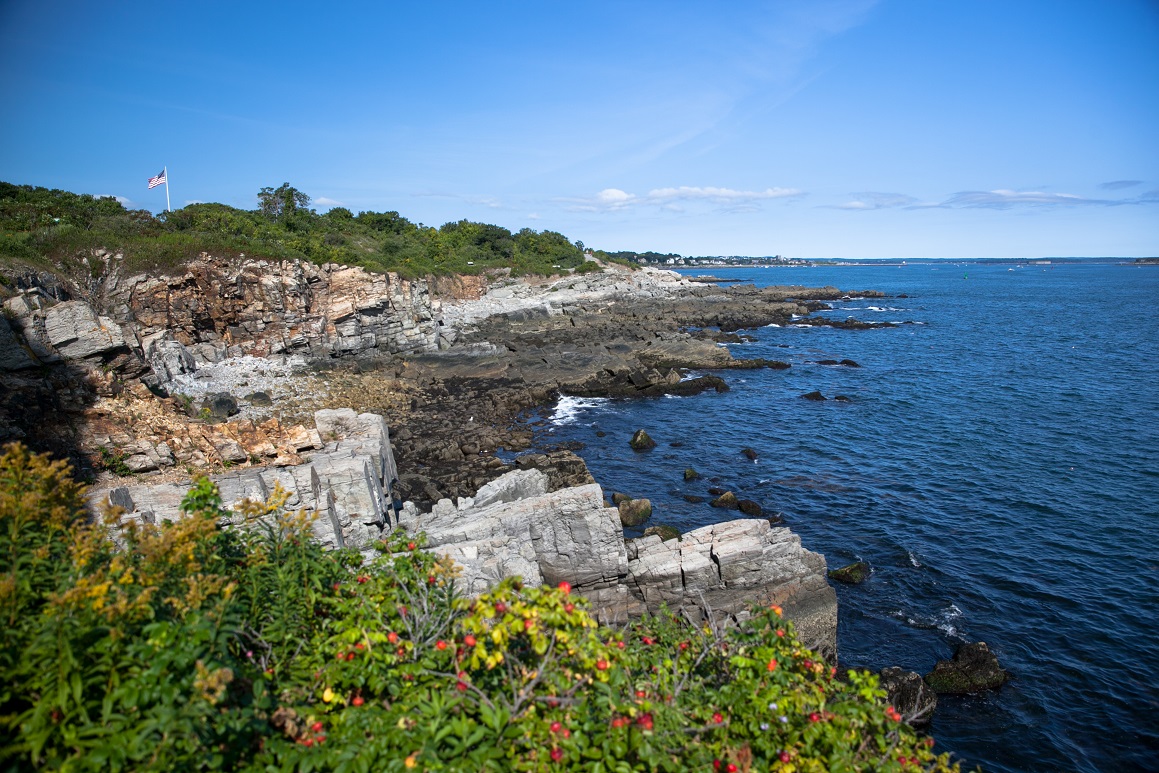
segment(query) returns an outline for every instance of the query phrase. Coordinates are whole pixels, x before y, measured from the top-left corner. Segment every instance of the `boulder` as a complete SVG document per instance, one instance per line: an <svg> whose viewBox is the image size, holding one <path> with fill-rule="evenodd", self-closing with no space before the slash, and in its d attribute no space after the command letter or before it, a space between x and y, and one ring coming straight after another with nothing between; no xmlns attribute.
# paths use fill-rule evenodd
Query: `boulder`
<svg viewBox="0 0 1159 773"><path fill-rule="evenodd" d="M679 529L668 525L662 525L650 526L644 530L643 536L656 536L660 537L662 541L668 541L674 539L679 539L681 535Z"/></svg>
<svg viewBox="0 0 1159 773"><path fill-rule="evenodd" d="M263 391L259 391L245 395L245 399L250 402L250 404L256 407L270 407L273 403L272 399L268 393Z"/></svg>
<svg viewBox="0 0 1159 773"><path fill-rule="evenodd" d="M857 368L861 367L857 362L850 359L842 359L839 364L842 366L848 367Z"/></svg>
<svg viewBox="0 0 1159 773"><path fill-rule="evenodd" d="M634 499L636 500L621 501L618 505L619 516L621 524L626 527L633 527L641 524L648 520L652 513L652 506L650 500L646 499Z"/></svg>
<svg viewBox="0 0 1159 773"><path fill-rule="evenodd" d="M700 477L699 473L695 469L691 468L685 468L683 475L683 480L688 481L694 480Z"/></svg>
<svg viewBox="0 0 1159 773"><path fill-rule="evenodd" d="M621 492L614 492L611 497L611 501L613 504L618 506L620 503L631 501L632 497L628 495Z"/></svg>
<svg viewBox="0 0 1159 773"><path fill-rule="evenodd" d="M210 416L215 419L224 420L239 413L239 407L237 399L227 392L220 392L207 397L201 406L201 410L208 411Z"/></svg>
<svg viewBox="0 0 1159 773"><path fill-rule="evenodd" d="M690 503L697 504L705 502L705 498L701 496L689 494L685 494L682 498L686 501Z"/></svg>
<svg viewBox="0 0 1159 773"><path fill-rule="evenodd" d="M751 448L744 448L740 453L750 460L755 461L759 458L758 452Z"/></svg>
<svg viewBox="0 0 1159 773"><path fill-rule="evenodd" d="M656 447L656 443L648 434L644 429L638 429L629 442L630 447L636 451L643 451L650 450Z"/></svg>
<svg viewBox="0 0 1159 773"><path fill-rule="evenodd" d="M811 392L801 395L802 398L813 401L825 401L827 398L819 391L816 390Z"/></svg>
<svg viewBox="0 0 1159 773"><path fill-rule="evenodd" d="M120 328L115 321L104 317L99 317L89 305L80 301L67 301L48 308L45 317L45 333L49 343L63 356L70 359L82 359L108 355L117 350L126 349L126 343Z"/></svg>
<svg viewBox="0 0 1159 773"><path fill-rule="evenodd" d="M867 562L859 561L840 568L828 571L828 577L833 580L846 584L854 585L859 584L868 578L871 572L871 567Z"/></svg>
<svg viewBox="0 0 1159 773"><path fill-rule="evenodd" d="M984 642L962 644L957 650L951 660L939 660L933 670L924 677L928 685L938 694L961 694L972 693L1000 687L1008 678L1007 672L1001 668L996 657Z"/></svg>
<svg viewBox="0 0 1159 773"><path fill-rule="evenodd" d="M761 505L754 500L744 499L737 502L738 509L743 513L751 517L761 517L763 513L763 509Z"/></svg>
<svg viewBox="0 0 1159 773"><path fill-rule="evenodd" d="M712 507L727 509L739 509L739 502L736 496L732 492L726 491L710 503Z"/></svg>
<svg viewBox="0 0 1159 773"><path fill-rule="evenodd" d="M916 672L906 671L898 667L889 667L880 672L880 686L888 692L887 699L911 726L920 726L930 722L937 704L937 695Z"/></svg>

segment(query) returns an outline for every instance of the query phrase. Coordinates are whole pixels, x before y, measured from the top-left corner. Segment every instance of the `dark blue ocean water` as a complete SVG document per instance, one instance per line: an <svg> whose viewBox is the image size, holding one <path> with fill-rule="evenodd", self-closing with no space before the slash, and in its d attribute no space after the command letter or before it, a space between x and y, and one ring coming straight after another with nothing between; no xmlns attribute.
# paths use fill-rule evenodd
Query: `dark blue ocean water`
<svg viewBox="0 0 1159 773"><path fill-rule="evenodd" d="M783 515L808 548L826 554L831 569L860 558L873 564L873 577L858 587L839 587L839 654L844 665L876 669L893 664L925 673L963 641L986 641L1015 678L998 692L964 698L942 697L932 728L940 747L990 771L1159 770L1159 267L1095 264L1018 267L949 263L938 265L717 270L718 274L769 284L835 285L843 290L872 289L908 297L841 302L829 316L921 323L868 331L786 327L753 330L759 342L730 346L735 356L784 359L790 371L723 372L732 392L630 401L563 401L544 441L579 440L587 445L580 453L605 489L653 499L657 521L688 529L735 516L682 500L682 493L704 494L710 479ZM626 443L636 428L646 428L660 446L638 455ZM852 402L810 402L799 397L812 390L849 396ZM860 369L814 365L811 359L857 360ZM685 485L681 472L691 465L706 479ZM761 453L755 464L739 453L747 446Z"/></svg>

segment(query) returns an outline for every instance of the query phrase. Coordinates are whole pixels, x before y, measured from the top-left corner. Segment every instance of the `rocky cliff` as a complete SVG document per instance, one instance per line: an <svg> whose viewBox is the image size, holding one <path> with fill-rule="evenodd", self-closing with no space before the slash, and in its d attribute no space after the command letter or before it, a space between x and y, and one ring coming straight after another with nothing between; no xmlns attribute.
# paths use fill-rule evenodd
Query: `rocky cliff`
<svg viewBox="0 0 1159 773"><path fill-rule="evenodd" d="M430 513L420 513L412 502L396 509L389 490L397 472L389 435L383 417L346 410L319 411L314 418L320 433L329 440L301 465L234 472L215 476L227 509L246 499L265 499L277 484L291 494L286 506L316 511L315 535L324 545L371 551L378 538L395 526L427 535L429 550L449 557L460 567L459 588L472 595L484 592L505 576L521 576L528 585L568 583L591 600L597 616L605 622L622 622L665 605L698 621L703 615L743 616L750 604L779 604L796 624L803 641L832 656L836 653L836 594L826 582L824 556L802 549L799 538L786 528L775 528L763 519L742 519L704 527L665 542L654 536L625 542L617 509L605 506L601 487L591 484L550 491L548 476L539 470L514 470L483 486L473 498L440 501ZM180 517L179 503L190 482L155 485L131 485L92 491L94 505L107 501L126 510L123 518L156 522Z"/></svg>

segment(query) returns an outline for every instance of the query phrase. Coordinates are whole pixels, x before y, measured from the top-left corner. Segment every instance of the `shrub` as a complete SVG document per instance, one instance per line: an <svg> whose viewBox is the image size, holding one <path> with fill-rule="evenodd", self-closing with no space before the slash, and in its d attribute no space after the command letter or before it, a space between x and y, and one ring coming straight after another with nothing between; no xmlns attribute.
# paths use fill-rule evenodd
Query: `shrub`
<svg viewBox="0 0 1159 773"><path fill-rule="evenodd" d="M226 514L215 486L202 478L183 500L181 520L161 525L117 522L116 511L95 523L85 515L82 489L69 480L67 467L11 445L0 459L0 609L7 622L0 657L0 766L14 770L552 770L814 770L951 770L947 755L935 756L884 700L874 676L852 672L847 681L801 644L778 608L758 609L737 628L691 623L665 612L618 630L597 626L585 602L566 587L526 587L512 578L473 600L458 596L453 565L423 550L422 539L393 534L369 563L352 551L324 552L312 538L309 514L285 512L285 491Z"/></svg>

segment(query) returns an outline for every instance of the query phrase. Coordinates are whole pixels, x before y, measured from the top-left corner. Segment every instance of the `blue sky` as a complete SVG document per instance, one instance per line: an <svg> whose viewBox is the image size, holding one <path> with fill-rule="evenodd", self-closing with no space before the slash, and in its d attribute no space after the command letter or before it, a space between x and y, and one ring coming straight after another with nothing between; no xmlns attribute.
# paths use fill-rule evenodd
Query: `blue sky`
<svg viewBox="0 0 1159 773"><path fill-rule="evenodd" d="M463 217L517 228L554 229L594 247L702 254L781 254L797 257L1003 257L1159 254L1159 4L1151 0L815 0L795 2L224 3L0 1L0 180L122 197L129 206L163 210L165 189L146 190L146 179L168 166L174 207L209 200L254 209L258 189L287 181L312 196L319 212L339 203L353 210L393 210L432 226Z"/></svg>

